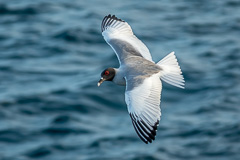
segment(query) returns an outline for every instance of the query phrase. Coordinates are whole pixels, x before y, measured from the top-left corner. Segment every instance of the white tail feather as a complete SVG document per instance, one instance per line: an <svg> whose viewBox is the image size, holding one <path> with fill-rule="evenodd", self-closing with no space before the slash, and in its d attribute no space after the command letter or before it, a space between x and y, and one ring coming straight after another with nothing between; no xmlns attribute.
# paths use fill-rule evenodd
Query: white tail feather
<svg viewBox="0 0 240 160"><path fill-rule="evenodd" d="M169 54L157 63L162 69L160 72L161 73L160 78L167 83L171 84L172 85L180 88L184 88L184 82L185 82L183 77L182 72L178 63L175 55L174 52L172 52Z"/></svg>

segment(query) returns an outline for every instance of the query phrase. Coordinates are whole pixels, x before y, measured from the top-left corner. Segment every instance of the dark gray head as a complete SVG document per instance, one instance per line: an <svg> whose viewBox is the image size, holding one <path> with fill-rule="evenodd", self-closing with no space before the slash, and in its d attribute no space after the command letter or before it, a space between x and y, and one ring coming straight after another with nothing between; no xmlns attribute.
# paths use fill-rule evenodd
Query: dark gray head
<svg viewBox="0 0 240 160"><path fill-rule="evenodd" d="M115 75L115 73L116 73L114 68L108 68L104 70L101 74L101 78L98 83L98 86L102 85L100 84L103 83L105 81L112 81L114 79Z"/></svg>

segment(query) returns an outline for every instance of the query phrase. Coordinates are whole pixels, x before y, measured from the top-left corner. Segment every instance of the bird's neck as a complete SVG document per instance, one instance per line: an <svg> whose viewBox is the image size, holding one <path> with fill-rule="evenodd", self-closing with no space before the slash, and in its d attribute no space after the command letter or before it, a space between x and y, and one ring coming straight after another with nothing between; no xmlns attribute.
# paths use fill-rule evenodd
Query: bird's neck
<svg viewBox="0 0 240 160"><path fill-rule="evenodd" d="M120 68L114 68L115 72L115 75L112 81L116 84L119 85L125 86L126 84L125 78L124 77L124 73L122 69L121 70L121 66Z"/></svg>

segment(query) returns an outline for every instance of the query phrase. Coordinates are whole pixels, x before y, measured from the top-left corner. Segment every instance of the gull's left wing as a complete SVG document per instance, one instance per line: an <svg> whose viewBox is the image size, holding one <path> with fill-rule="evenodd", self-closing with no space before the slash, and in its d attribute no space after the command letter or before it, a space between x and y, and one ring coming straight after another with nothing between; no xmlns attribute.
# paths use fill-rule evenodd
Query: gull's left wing
<svg viewBox="0 0 240 160"><path fill-rule="evenodd" d="M125 77L126 81L126 85L125 100L128 107L128 111L132 120L132 122L136 132L142 141L146 143L151 142L156 139L155 138L158 124L159 124L161 114L160 103L161 92L162 88L162 84L157 73L147 78L142 76L130 77Z"/></svg>

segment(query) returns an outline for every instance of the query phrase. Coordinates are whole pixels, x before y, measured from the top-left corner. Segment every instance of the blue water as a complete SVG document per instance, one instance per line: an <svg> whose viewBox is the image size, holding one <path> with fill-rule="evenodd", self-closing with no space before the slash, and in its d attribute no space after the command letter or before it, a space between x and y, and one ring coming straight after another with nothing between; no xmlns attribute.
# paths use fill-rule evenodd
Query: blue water
<svg viewBox="0 0 240 160"><path fill-rule="evenodd" d="M47 0L13 0L9 1L3 0L0 4L0 160L7 160L146 160L240 160L240 0L212 0L192 1L188 0L134 1L123 0L114 2L109 0L97 1L90 0L86 1L68 0L51 1ZM97 82L103 69L110 67L118 67L118 60L113 52L103 39L100 30L101 19L109 13L113 14L126 21L131 25L136 35L149 47L154 61L158 61L170 52L175 51L186 81L186 90L179 89L164 83L161 102L162 115L156 139L152 144L145 145L138 137L133 128L124 99L124 92L125 88L106 81L101 87L97 88Z"/></svg>

